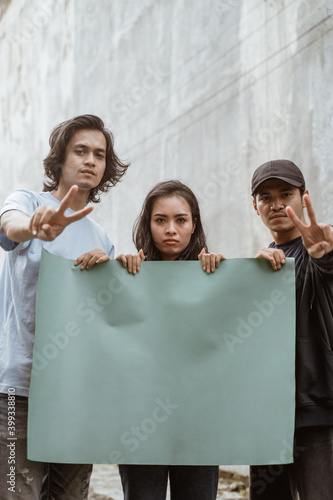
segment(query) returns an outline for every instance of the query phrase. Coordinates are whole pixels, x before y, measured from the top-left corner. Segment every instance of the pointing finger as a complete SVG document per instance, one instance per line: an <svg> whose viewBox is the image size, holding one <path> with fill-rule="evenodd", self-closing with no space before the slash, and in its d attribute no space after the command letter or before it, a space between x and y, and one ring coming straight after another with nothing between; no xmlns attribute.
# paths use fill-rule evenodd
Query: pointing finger
<svg viewBox="0 0 333 500"><path fill-rule="evenodd" d="M315 213L310 199L309 195L305 194L303 198L309 219L310 223L315 224L317 224L316 219Z"/></svg>
<svg viewBox="0 0 333 500"><path fill-rule="evenodd" d="M94 207L92 206L90 206L78 211L73 214L69 216L65 217L66 221L66 225L81 219L93 211Z"/></svg>
<svg viewBox="0 0 333 500"><path fill-rule="evenodd" d="M288 216L295 226L296 226L301 232L305 225L303 223L295 213L293 209L289 206L286 207L286 212Z"/></svg>
<svg viewBox="0 0 333 500"><path fill-rule="evenodd" d="M59 207L58 212L64 214L65 212L70 206L78 190L78 186L77 185L73 185L69 190L65 196L62 200Z"/></svg>

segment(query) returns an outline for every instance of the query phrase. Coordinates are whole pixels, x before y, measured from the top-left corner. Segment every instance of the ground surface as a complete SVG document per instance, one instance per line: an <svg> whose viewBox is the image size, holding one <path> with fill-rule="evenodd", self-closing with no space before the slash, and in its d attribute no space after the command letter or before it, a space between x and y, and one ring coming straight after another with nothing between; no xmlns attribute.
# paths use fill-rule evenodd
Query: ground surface
<svg viewBox="0 0 333 500"><path fill-rule="evenodd" d="M95 465L91 479L89 494L89 500L123 500L123 495L117 467L112 465ZM237 475L220 471L220 477L217 500L224 500L231 499L238 500L248 500L248 496L247 479ZM170 498L168 494L167 500Z"/></svg>

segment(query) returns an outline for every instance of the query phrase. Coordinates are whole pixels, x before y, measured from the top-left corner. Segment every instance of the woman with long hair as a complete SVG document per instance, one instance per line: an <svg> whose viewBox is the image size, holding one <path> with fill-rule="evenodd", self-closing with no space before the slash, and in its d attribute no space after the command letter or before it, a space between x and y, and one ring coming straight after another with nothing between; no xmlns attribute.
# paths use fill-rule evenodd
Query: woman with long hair
<svg viewBox="0 0 333 500"><path fill-rule="evenodd" d="M202 225L198 202L194 194L189 187L177 180L172 180L159 183L149 192L145 200L140 214L133 227L133 240L139 253L134 255L120 255L116 258L122 261L127 270L134 274L139 271L142 260L152 261L201 260L203 269L206 273L214 272L224 258L222 254L208 253L205 234ZM146 465L119 465L119 469L123 487L125 500L165 500L166 496L168 476L170 481L171 500L216 500L219 470L218 466L196 466Z"/></svg>

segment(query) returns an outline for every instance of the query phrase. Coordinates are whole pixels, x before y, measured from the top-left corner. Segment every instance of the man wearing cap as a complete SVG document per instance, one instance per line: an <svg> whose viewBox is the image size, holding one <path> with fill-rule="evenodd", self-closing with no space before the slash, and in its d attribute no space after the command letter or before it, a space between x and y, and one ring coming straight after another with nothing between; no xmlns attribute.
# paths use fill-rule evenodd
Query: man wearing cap
<svg viewBox="0 0 333 500"><path fill-rule="evenodd" d="M283 465L255 466L250 467L250 500L296 500L298 491L301 500L332 500L333 496L333 239L333 229L330 225L317 223L302 173L293 162L286 160L274 160L262 164L254 173L252 179L252 192L254 209L271 232L274 241L266 248L259 251L255 257L269 260L274 270L278 270L285 262L286 256L295 258L296 284L296 410L294 456L294 464ZM306 223L303 211L305 206L310 224Z"/></svg>

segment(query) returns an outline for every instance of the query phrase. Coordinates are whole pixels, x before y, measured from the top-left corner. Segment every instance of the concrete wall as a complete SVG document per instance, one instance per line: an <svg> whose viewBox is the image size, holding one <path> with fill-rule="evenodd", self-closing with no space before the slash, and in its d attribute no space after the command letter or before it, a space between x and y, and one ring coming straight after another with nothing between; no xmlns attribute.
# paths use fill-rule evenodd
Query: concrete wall
<svg viewBox="0 0 333 500"><path fill-rule="evenodd" d="M189 184L199 197L211 250L224 252L229 257L250 257L270 240L270 236L253 212L249 184L253 170L265 160L284 157L294 160L304 171L319 220L333 222L333 207L330 201L333 190L332 145L333 96L332 91L333 59L333 2L318 0L129 0L125 1L89 0L3 0L0 6L0 65L1 69L0 104L1 168L0 205L10 192L19 187L40 190L42 181L42 160L48 152L48 139L51 129L58 123L77 114L93 113L101 116L114 133L116 150L121 158L130 160L132 164L122 183L105 196L92 215L111 233L117 252L132 251L131 228L146 193L156 182L176 177Z"/></svg>
<svg viewBox="0 0 333 500"><path fill-rule="evenodd" d="M230 257L251 256L271 238L253 212L249 190L249 182L254 168L268 159L283 157L292 159L304 170L319 220L333 221L333 208L329 201L333 189L332 144L333 96L331 90L333 62L333 2L309 0L206 0L140 0L116 1L62 0L4 0L0 8L1 114L0 118L1 166L0 204L14 188L21 187L40 190L42 177L42 159L47 154L49 132L59 122L78 114L93 113L100 115L114 132L116 149L119 155L132 163L122 183L104 197L93 216L112 234L118 252L132 250L131 227L148 189L158 181L176 177L188 183L199 196L211 249L221 251Z"/></svg>

